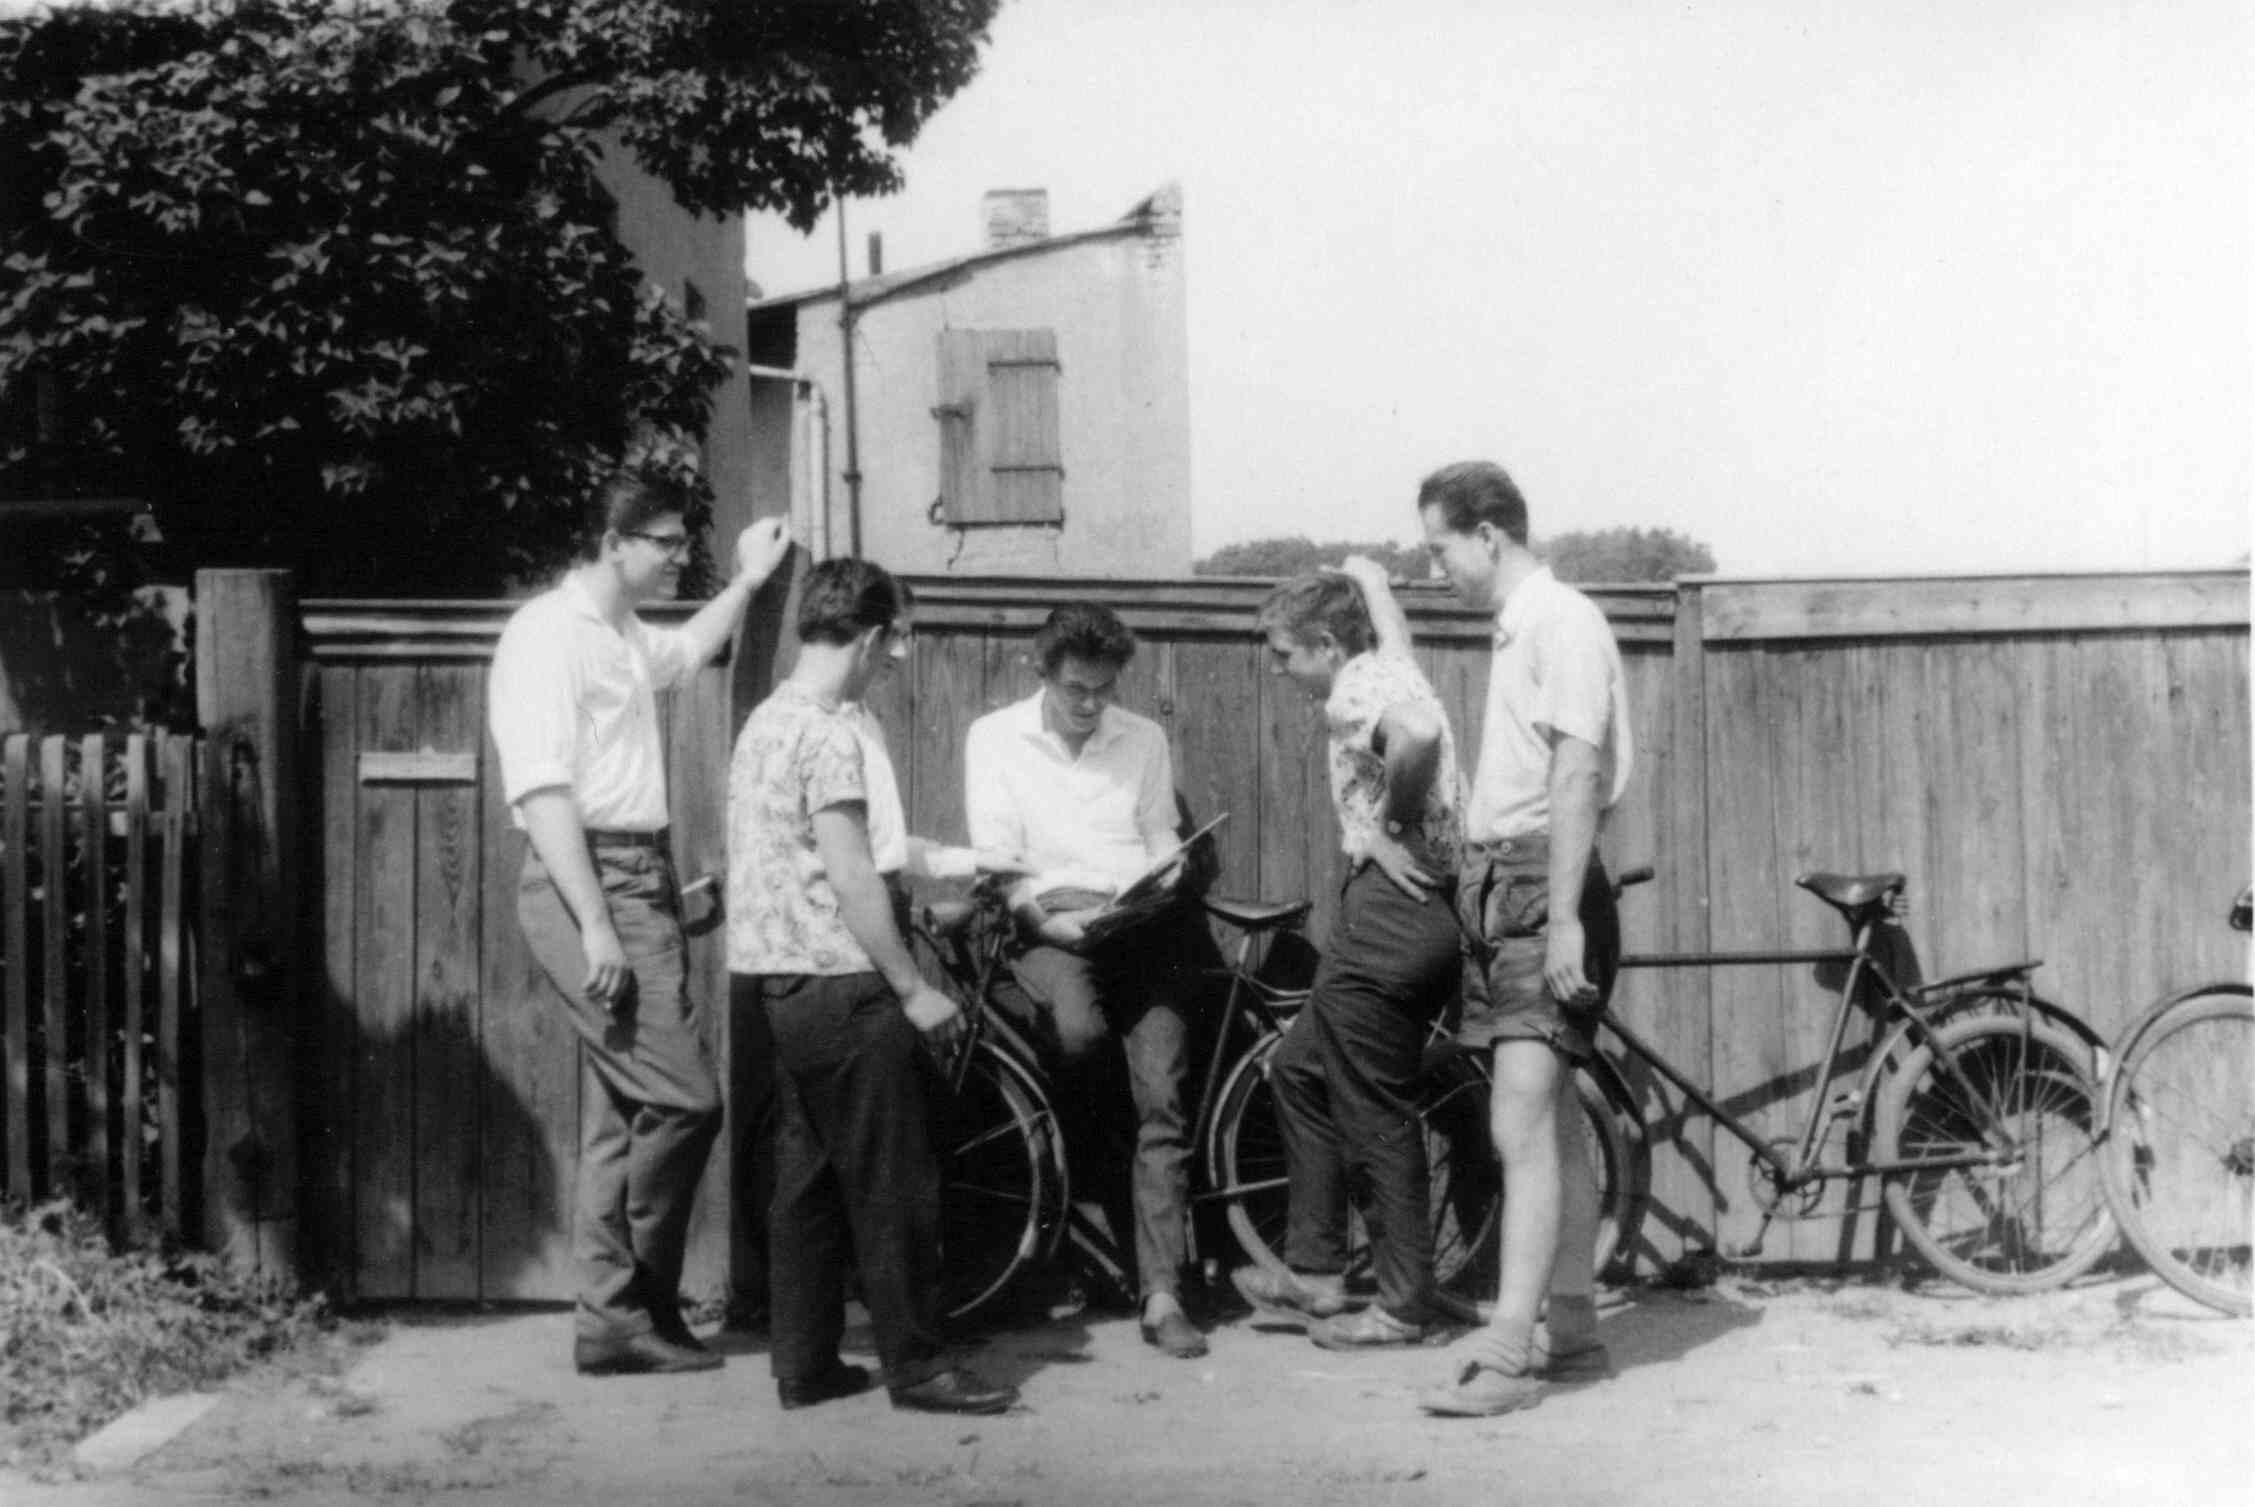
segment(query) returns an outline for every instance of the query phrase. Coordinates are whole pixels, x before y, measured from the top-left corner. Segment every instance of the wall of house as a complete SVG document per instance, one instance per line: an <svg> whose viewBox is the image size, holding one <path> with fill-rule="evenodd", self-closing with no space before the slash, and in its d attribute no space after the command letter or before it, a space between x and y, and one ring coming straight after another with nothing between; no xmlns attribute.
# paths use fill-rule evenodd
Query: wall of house
<svg viewBox="0 0 2255 1507"><path fill-rule="evenodd" d="M618 237L634 254L650 281L663 288L678 307L685 305L685 287L693 284L705 300L704 318L717 340L740 351L745 293L743 222L740 217L700 218L679 207L663 184L640 169L624 151L608 151L599 169L599 177L618 202ZM706 474L715 492L714 536L724 565L735 534L756 517L751 500L753 449L749 386L740 356L728 380L715 391L706 447Z"/></svg>
<svg viewBox="0 0 2255 1507"><path fill-rule="evenodd" d="M966 268L958 277L899 294L860 311L854 330L864 552L891 568L913 573L1150 577L1187 574L1192 558L1186 304L1179 219L1168 217L1152 232L1079 242ZM931 520L941 474L937 344L943 329L1053 329L1060 359L1059 414L1065 520L1063 525L951 529ZM836 299L823 296L797 309L797 366L821 382L830 404L832 540L841 552L849 541L844 379Z"/></svg>

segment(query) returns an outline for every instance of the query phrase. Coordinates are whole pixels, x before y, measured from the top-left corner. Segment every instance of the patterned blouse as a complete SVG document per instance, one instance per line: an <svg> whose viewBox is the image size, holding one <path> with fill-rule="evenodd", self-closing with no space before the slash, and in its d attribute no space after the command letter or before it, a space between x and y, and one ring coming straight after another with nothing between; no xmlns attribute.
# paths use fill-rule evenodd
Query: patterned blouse
<svg viewBox="0 0 2255 1507"><path fill-rule="evenodd" d="M1352 861L1365 857L1371 838L1382 830L1386 805L1386 763L1374 746L1378 727L1388 708L1407 701L1424 705L1433 711L1441 727L1439 763L1416 825L1403 833L1403 840L1420 859L1444 873L1454 873L1461 849L1461 777L1451 727L1439 699L1415 661L1405 655L1370 651L1353 657L1338 669L1324 712L1329 740L1329 772L1345 852Z"/></svg>

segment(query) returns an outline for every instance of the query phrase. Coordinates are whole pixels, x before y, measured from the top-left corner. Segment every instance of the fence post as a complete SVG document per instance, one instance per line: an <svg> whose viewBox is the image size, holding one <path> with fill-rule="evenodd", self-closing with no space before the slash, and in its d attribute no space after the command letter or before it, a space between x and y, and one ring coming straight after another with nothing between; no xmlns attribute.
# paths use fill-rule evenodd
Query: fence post
<svg viewBox="0 0 2255 1507"><path fill-rule="evenodd" d="M1665 885L1672 947L1693 953L1711 948L1707 683L1707 653L1704 634L1704 586L1699 578L1678 578L1673 664L1671 789L1666 792L1668 858L1660 878ZM1681 1255L1716 1242L1718 1221L1713 1122L1686 1098L1678 1101L1682 1120L1675 1139L1682 1150L1662 1149L1655 1158L1669 1169L1654 1181L1660 1201L1680 1218L1683 1231ZM1713 971L1701 967L1667 973L1669 1009L1660 1039L1666 1052L1709 1083L1714 1083Z"/></svg>
<svg viewBox="0 0 2255 1507"><path fill-rule="evenodd" d="M295 723L297 660L294 590L287 571L206 569L195 576L195 660L199 720L206 739L201 808L201 927L199 955L204 1146L202 1175L205 1242L234 1266L296 1282L299 1272L296 1050L298 964Z"/></svg>

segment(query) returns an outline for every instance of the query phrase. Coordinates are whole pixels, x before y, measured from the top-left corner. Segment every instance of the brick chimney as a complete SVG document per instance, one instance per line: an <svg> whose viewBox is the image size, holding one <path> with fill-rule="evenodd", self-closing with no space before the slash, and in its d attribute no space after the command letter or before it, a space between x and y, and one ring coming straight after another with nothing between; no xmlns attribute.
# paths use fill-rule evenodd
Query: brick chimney
<svg viewBox="0 0 2255 1507"><path fill-rule="evenodd" d="M1047 191L1038 189L992 189L983 196L981 210L985 249L1000 249L1046 239L1050 235Z"/></svg>

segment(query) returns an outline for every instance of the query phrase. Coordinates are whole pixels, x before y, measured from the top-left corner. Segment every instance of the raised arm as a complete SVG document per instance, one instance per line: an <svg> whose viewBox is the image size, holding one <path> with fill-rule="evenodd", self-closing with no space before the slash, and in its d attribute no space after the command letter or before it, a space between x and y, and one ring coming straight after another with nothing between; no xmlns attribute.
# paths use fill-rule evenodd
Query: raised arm
<svg viewBox="0 0 2255 1507"><path fill-rule="evenodd" d="M751 596L768 580L793 547L781 517L760 519L741 532L736 543L736 570L726 585L683 625L681 631L688 640L691 667L707 664L740 629Z"/></svg>
<svg viewBox="0 0 2255 1507"><path fill-rule="evenodd" d="M1393 594L1386 569L1370 557L1355 554L1343 561L1338 569L1356 583L1370 615L1380 652L1406 655L1411 651L1412 639L1406 614Z"/></svg>

